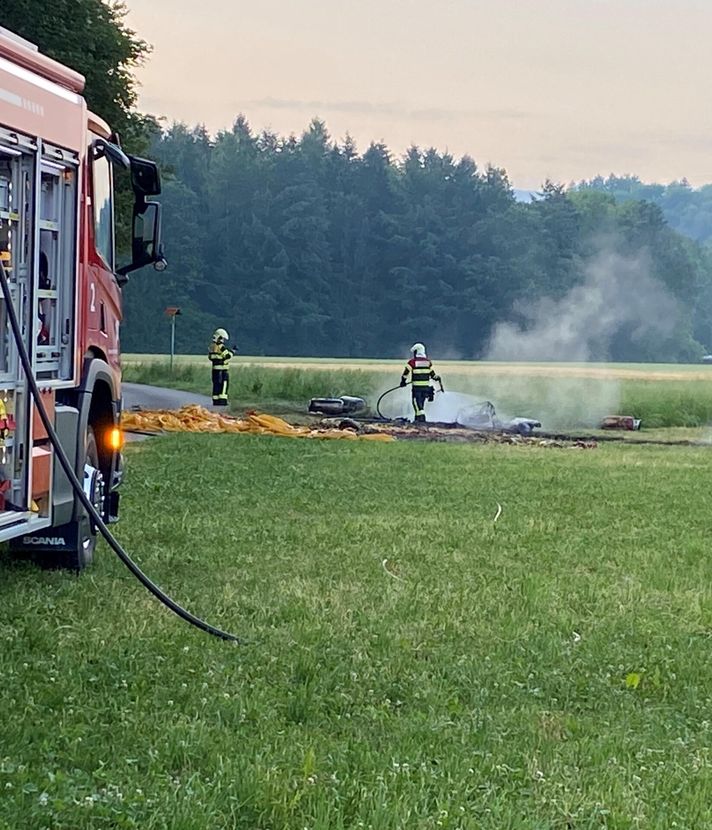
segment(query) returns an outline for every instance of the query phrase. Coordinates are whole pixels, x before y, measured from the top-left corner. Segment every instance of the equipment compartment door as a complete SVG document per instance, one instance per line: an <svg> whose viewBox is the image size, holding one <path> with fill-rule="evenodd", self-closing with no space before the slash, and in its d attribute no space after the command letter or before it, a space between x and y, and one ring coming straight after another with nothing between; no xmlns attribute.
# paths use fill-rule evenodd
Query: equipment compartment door
<svg viewBox="0 0 712 830"><path fill-rule="evenodd" d="M13 305L22 325L24 344L33 355L35 346L33 304L36 282L38 225L36 218L38 179L38 147L34 140L3 128L0 124L0 257L9 282ZM46 526L49 522L49 501L42 506L30 496L31 480L32 438L26 381L19 364L18 351L10 330L4 297L0 297L0 542L30 528Z"/></svg>

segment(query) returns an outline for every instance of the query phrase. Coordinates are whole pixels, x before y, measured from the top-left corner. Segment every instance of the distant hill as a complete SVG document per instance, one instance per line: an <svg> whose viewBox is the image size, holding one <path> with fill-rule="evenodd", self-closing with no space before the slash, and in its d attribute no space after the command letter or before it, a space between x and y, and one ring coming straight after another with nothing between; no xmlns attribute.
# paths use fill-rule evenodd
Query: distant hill
<svg viewBox="0 0 712 830"><path fill-rule="evenodd" d="M659 206L670 226L682 234L704 244L712 243L712 183L695 189L684 179L667 185L642 182L638 177L630 175L618 176L611 175L606 178L599 176L587 181L582 181L572 188L579 191L592 190L604 192L614 197L617 202L640 200L651 202Z"/></svg>

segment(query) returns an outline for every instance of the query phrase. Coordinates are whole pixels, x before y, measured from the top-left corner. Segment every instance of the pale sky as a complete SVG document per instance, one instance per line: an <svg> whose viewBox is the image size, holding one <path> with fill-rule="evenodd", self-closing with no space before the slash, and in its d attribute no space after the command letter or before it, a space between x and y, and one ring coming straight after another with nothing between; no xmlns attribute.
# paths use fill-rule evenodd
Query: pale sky
<svg viewBox="0 0 712 830"><path fill-rule="evenodd" d="M230 126L241 111L255 129L270 128L281 134L300 133L314 115L323 118L337 140L350 132L362 152L372 140L383 140L396 155L412 144L471 155L481 167L488 162L507 169L515 187L537 189L546 177L565 182L607 173L635 173L645 180L666 182L686 176L694 186L712 182L712 0L361 0L349 3L338 0L128 0L128 23L155 48L146 66L139 71L142 110L191 124L202 122L213 132Z"/></svg>

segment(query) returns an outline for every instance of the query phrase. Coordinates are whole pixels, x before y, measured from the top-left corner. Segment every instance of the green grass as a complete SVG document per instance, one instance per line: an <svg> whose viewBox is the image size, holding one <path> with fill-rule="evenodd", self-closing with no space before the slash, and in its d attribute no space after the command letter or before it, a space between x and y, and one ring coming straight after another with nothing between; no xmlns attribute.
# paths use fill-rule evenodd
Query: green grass
<svg viewBox="0 0 712 830"><path fill-rule="evenodd" d="M628 414L642 419L644 429L667 427L700 427L712 424L712 382L698 379L660 379L652 369L651 379L646 379L643 370L639 376L622 378L529 375L523 366L520 373L486 374L467 373L454 367L443 375L448 389L492 400L500 413L538 417L546 429L572 429L596 426L605 415ZM401 365L393 366L390 374L379 369L319 368L317 363L309 366L276 367L266 364L238 363L231 370L231 397L233 408L239 411L256 407L267 408L274 412L303 412L310 398L348 394L362 396L374 405L379 394L398 382ZM210 390L210 367L189 359L178 360L172 373L165 362L130 359L125 363L124 378L128 381L170 386L207 394Z"/></svg>
<svg viewBox="0 0 712 830"><path fill-rule="evenodd" d="M609 380L569 378L483 378L474 383L472 378L456 377L448 383L448 388L471 392L496 402L498 411L539 417L546 429L589 427L599 423L604 416L616 414L631 415L642 420L643 429L667 427L698 427L712 425L712 382L697 380L651 380L637 379Z"/></svg>
<svg viewBox="0 0 712 830"><path fill-rule="evenodd" d="M235 408L239 410L249 409L255 406L269 406L272 411L285 409L303 411L312 397L335 396L350 394L369 396L377 386L378 378L364 371L322 370L316 372L298 368L275 368L237 364L230 369L230 396ZM178 388L197 393L210 394L210 367L189 362L176 364L172 372L167 364L158 362L127 363L122 374L125 381Z"/></svg>
<svg viewBox="0 0 712 830"><path fill-rule="evenodd" d="M623 386L622 399L622 408L629 413L641 413L647 428L675 426L692 427L712 425L712 382L702 381L626 381Z"/></svg>
<svg viewBox="0 0 712 830"><path fill-rule="evenodd" d="M410 829L544 830L705 828L712 826L712 663L709 658L712 617L709 514L712 468L709 450L606 446L593 451L400 443L382 445L182 434L129 446L120 537L153 577L192 610L252 641L241 648L199 634L161 608L104 548L92 570L79 579L3 560L0 587L0 829L92 828L293 830Z"/></svg>

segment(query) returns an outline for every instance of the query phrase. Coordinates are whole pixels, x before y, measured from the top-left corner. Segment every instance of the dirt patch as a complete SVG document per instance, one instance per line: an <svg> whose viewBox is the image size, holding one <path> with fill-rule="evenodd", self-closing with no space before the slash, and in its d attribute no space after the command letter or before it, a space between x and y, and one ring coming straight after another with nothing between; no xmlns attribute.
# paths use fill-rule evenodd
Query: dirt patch
<svg viewBox="0 0 712 830"><path fill-rule="evenodd" d="M511 432L465 428L458 425L429 423L416 425L408 422L372 422L348 418L325 418L311 428L329 430L340 429L363 435L388 435L398 440L457 443L496 444L560 448L593 449L603 443L676 447L712 447L709 441L688 438L642 437L633 437L630 432L613 433L600 431L595 434L567 433L539 431L529 435L521 435Z"/></svg>
<svg viewBox="0 0 712 830"><path fill-rule="evenodd" d="M517 434L487 430L476 430L448 424L423 424L362 422L352 419L324 419L316 425L315 429L342 429L366 436L386 435L398 440L453 443L495 444L560 448L595 449L598 442L594 439L576 437L531 435L525 436Z"/></svg>

